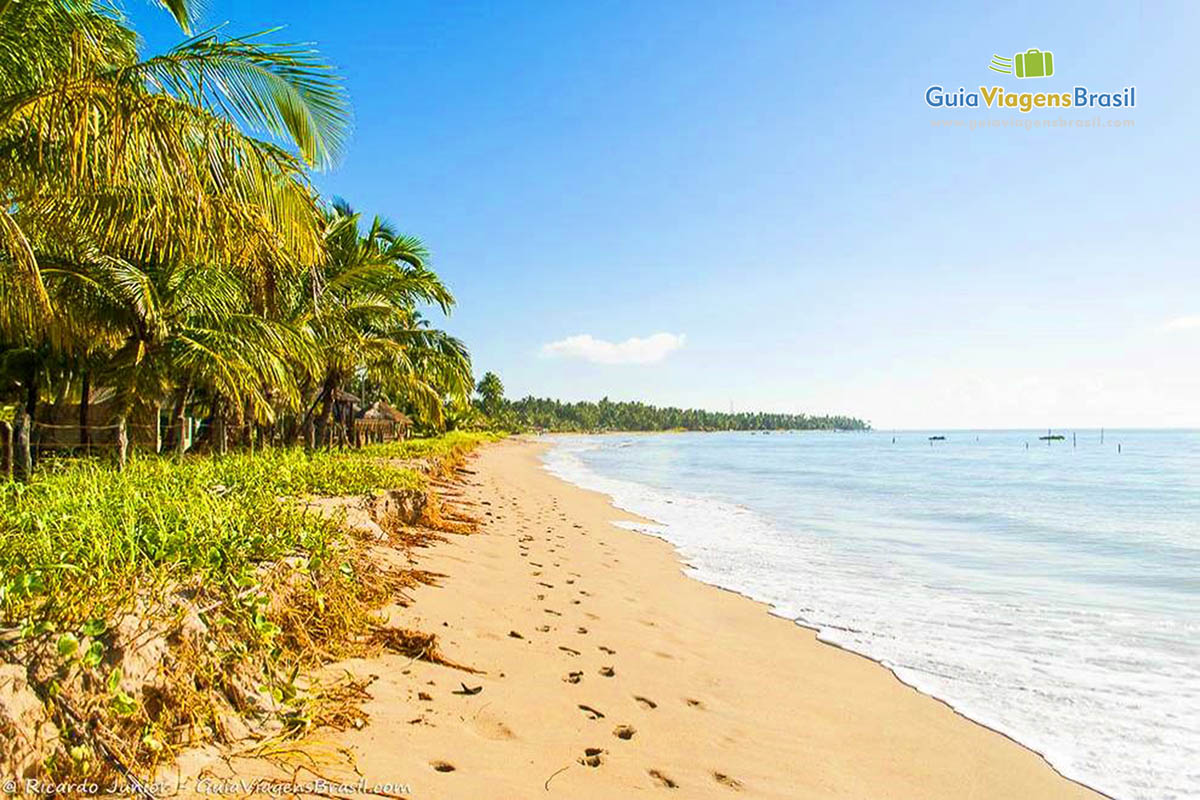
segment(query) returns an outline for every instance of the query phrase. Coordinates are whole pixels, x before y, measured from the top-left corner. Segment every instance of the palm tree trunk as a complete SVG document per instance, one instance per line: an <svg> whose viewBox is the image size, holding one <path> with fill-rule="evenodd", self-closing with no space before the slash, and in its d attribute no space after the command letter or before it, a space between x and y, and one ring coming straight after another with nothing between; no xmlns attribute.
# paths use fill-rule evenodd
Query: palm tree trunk
<svg viewBox="0 0 1200 800"><path fill-rule="evenodd" d="M335 373L330 373L324 382L320 398L321 408L318 429L319 443L323 446L328 446L332 443L331 432L331 422L337 389L337 379Z"/></svg>
<svg viewBox="0 0 1200 800"><path fill-rule="evenodd" d="M12 426L6 421L0 421L0 480L10 480L12 477L12 468L13 460L12 456L13 436Z"/></svg>
<svg viewBox="0 0 1200 800"><path fill-rule="evenodd" d="M245 447L253 454L255 447L254 437L255 425L252 406L250 401L246 400L244 404L243 415L243 429L241 433Z"/></svg>
<svg viewBox="0 0 1200 800"><path fill-rule="evenodd" d="M15 415L13 429L14 453L12 467L12 473L15 480L27 483L32 473L32 464L30 440L31 417L22 409L18 409Z"/></svg>
<svg viewBox="0 0 1200 800"><path fill-rule="evenodd" d="M213 447L215 452L219 455L225 455L228 450L228 435L224 404L223 402L218 401L214 410L213 423Z"/></svg>
<svg viewBox="0 0 1200 800"><path fill-rule="evenodd" d="M171 422L163 448L164 452L174 450L176 456L181 457L187 449L186 434L186 427L187 423L185 414L187 402L191 390L189 382L185 382L176 389L170 418Z"/></svg>
<svg viewBox="0 0 1200 800"><path fill-rule="evenodd" d="M118 413L116 420L116 438L118 470L123 472L127 465L129 443L127 425L127 412L123 407Z"/></svg>
<svg viewBox="0 0 1200 800"><path fill-rule="evenodd" d="M13 467L14 478L19 481L28 481L32 475L33 461L31 447L31 435L38 398L37 372L34 366L28 370L26 383L27 387L26 401L23 408L18 408L14 416L14 439L15 451Z"/></svg>
<svg viewBox="0 0 1200 800"><path fill-rule="evenodd" d="M329 379L328 378L322 384L321 388L312 400L298 424L292 429L293 441L299 442L302 436L307 449L313 449L316 444L316 431L314 423L316 416L317 410L325 398ZM307 396L308 388L304 388L302 396Z"/></svg>
<svg viewBox="0 0 1200 800"><path fill-rule="evenodd" d="M89 421L91 380L90 371L84 368L81 375L82 391L79 409L79 444L90 454L90 442Z"/></svg>
<svg viewBox="0 0 1200 800"><path fill-rule="evenodd" d="M182 458L187 449L186 432L187 420L184 414L183 408L181 405L177 410L175 417L175 434L174 447L176 456Z"/></svg>

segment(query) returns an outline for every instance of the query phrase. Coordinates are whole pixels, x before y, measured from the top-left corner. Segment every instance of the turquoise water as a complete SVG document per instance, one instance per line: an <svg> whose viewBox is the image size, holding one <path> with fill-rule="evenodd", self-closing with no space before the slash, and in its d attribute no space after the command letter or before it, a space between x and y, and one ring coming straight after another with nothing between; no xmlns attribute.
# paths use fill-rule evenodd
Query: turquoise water
<svg viewBox="0 0 1200 800"><path fill-rule="evenodd" d="M618 505L662 523L645 529L675 543L696 577L770 602L777 614L819 629L821 638L880 660L904 681L1042 753L1061 772L1120 799L1200 798L1200 431L1105 431L1079 431L1049 445L1036 438L1046 431L958 431L931 445L928 432L619 435L562 437L545 458L549 470L573 482L611 494Z"/></svg>

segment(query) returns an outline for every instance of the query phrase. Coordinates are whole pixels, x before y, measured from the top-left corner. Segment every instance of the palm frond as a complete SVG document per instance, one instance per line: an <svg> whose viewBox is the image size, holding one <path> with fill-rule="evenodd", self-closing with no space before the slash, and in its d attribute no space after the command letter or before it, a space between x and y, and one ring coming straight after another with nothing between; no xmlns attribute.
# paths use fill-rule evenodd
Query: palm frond
<svg viewBox="0 0 1200 800"><path fill-rule="evenodd" d="M350 111L346 93L338 77L310 45L266 42L263 38L275 32L270 30L239 38L223 39L214 31L205 32L161 55L115 71L119 81L141 84L222 115L241 126L293 142L308 165L320 168L330 166L339 156L350 131Z"/></svg>

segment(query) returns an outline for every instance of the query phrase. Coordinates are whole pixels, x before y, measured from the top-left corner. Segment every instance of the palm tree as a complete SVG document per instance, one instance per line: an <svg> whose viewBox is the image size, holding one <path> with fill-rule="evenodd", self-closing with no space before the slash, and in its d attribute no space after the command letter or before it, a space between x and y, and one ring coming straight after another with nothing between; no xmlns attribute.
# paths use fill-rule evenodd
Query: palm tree
<svg viewBox="0 0 1200 800"><path fill-rule="evenodd" d="M72 324L102 335L111 344L110 353L95 369L116 389L119 461L124 461L124 422L137 397L161 399L172 386L184 401L193 390L202 390L209 396L222 436L217 445L224 450L223 428L230 411L239 417L244 409L260 421L272 421L276 405L295 408L300 400L291 365L298 363L311 369L317 353L309 336L281 322L253 313L247 286L238 276L223 268L154 263L140 268L114 258L97 257L83 264L43 262L42 270L56 304L78 310ZM181 409L177 403L174 420L181 425ZM175 431L175 442L182 445L183 430Z"/></svg>
<svg viewBox="0 0 1200 800"><path fill-rule="evenodd" d="M344 202L336 199L326 215L325 239L328 256L322 267L305 274L291 285L291 303L285 316L293 327L309 331L319 351L320 369L303 380L308 406L293 435L306 434L313 443L315 430L328 445L333 407L341 390L353 379L364 378L393 398L400 398L440 426L443 400L448 396L465 397L470 390L470 361L464 344L444 332L430 328L419 313L418 304L431 304L448 314L455 301L438 276L426 267L427 251L417 238L398 234L390 225L376 216L365 233L360 230L360 217Z"/></svg>
<svg viewBox="0 0 1200 800"><path fill-rule="evenodd" d="M498 375L490 371L485 373L476 388L476 392L481 396L483 411L492 417L499 409L504 397L504 386Z"/></svg>
<svg viewBox="0 0 1200 800"><path fill-rule="evenodd" d="M140 60L135 35L116 8L98 0L0 0L0 346L44 363L23 369L24 410L17 418L18 440L26 439L40 389L37 377L48 358L82 359L106 335L117 350L131 341L109 328L88 329L78 321L102 318L52 296L42 265L52 263L65 275L78 263L94 278L100 264L113 279L174 270L185 264L222 265L239 277L252 309L262 312L274 303L274 287L283 278L323 261L322 218L305 169L327 166L338 154L348 129L349 111L338 80L309 47L268 43L257 37L223 39L211 33L192 38L162 56ZM195 11L194 0L160 0L187 32ZM151 342L160 331L147 329L133 339ZM142 353L135 347L125 358L140 366ZM253 137L262 133L295 149ZM97 290L74 299L105 296Z"/></svg>

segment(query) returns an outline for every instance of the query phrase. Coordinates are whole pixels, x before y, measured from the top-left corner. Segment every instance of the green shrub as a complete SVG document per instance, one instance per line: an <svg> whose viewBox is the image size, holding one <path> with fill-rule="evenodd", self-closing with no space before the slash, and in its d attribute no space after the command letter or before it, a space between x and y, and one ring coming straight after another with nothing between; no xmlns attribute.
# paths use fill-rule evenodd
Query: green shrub
<svg viewBox="0 0 1200 800"><path fill-rule="evenodd" d="M123 473L89 459L46 464L33 484L0 483L0 625L50 620L69 625L100 613L95 604L117 602L138 584L140 592L166 581L185 582L198 578L207 586L239 580L258 564L291 554L321 560L341 537L336 524L293 503L280 502L283 497L362 494L384 488L420 488L424 481L418 473L357 457L287 449L215 458L196 457L177 462L156 457L134 458Z"/></svg>

